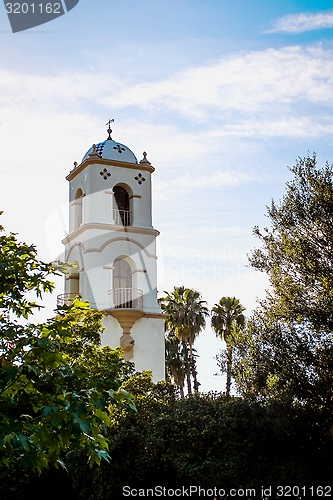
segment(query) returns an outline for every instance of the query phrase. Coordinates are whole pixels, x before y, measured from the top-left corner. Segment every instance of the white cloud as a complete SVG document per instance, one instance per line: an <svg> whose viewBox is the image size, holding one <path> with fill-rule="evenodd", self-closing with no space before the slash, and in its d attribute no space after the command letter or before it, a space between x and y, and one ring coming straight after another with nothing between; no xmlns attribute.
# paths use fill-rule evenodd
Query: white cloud
<svg viewBox="0 0 333 500"><path fill-rule="evenodd" d="M89 75L78 73L71 75L65 73L54 76L28 74L24 75L4 68L0 70L0 121L6 129L10 128L17 129L18 116L24 123L35 122L43 123L46 135L55 116L58 130L62 129L62 122L68 130L76 123L72 133L78 144L86 140L87 129L98 138L101 128L98 122L102 110L111 109L126 117L121 133L123 143L129 136L140 148L147 136L151 137L158 151L169 149L176 156L184 154L197 157L209 150L213 150L221 137L281 136L296 137L332 134L331 116L333 105L333 50L323 50L320 46L305 47L294 46L237 54L177 73L164 80L148 83L144 81L135 84L123 81L112 73L98 72ZM181 125L178 117L189 121ZM37 131L34 123L29 128ZM114 128L117 136L118 121ZM198 135L198 123L202 127ZM89 141L83 149L89 147ZM30 134L25 127L25 134Z"/></svg>
<svg viewBox="0 0 333 500"><path fill-rule="evenodd" d="M183 191L210 185L230 186L253 182L252 171L242 164L240 151L249 157L256 157L257 151L251 151L251 145L260 143L261 138L313 138L333 135L333 51L314 46L305 48L296 46L237 54L177 73L162 81L135 84L123 81L111 73L97 72L87 75L83 73L61 74L57 76L25 74L4 68L0 68L0 131L3 143L0 166L3 181L0 190L3 202L19 222L20 214L9 188L13 182L12 171L20 182L15 191L17 199L23 199L36 183L51 182L53 189L41 191L38 201L33 199L29 203L33 218L40 212L40 204L45 203L53 209L66 201L66 188L63 180L71 168L74 160L79 161L92 143L106 137L105 124L108 118L116 118L114 137L132 148L140 159L142 151L147 148L149 158L158 169L154 178L155 199L167 200ZM112 116L104 115L112 109Z"/></svg>
<svg viewBox="0 0 333 500"><path fill-rule="evenodd" d="M273 29L266 32L267 33L279 32L296 33L301 33L307 31L333 27L333 10L326 11L320 12L314 14L304 13L300 13L288 15L282 17L276 20L274 23Z"/></svg>
<svg viewBox="0 0 333 500"><path fill-rule="evenodd" d="M154 200L165 200L169 201L180 196L184 196L190 189L193 195L193 188L198 190L212 186L216 187L227 186L234 186L256 182L260 182L259 178L241 172L233 173L225 171L215 171L210 175L194 174L193 168L187 170L185 174L177 175L171 178L166 175L167 180L158 179L157 181L154 181Z"/></svg>
<svg viewBox="0 0 333 500"><path fill-rule="evenodd" d="M254 178L242 173L237 175L232 174L228 172L219 171L214 173L211 175L191 175L181 176L176 179L175 184L181 187L193 187L220 186L228 186L253 182Z"/></svg>
<svg viewBox="0 0 333 500"><path fill-rule="evenodd" d="M280 49L270 49L263 51L254 51L222 59L206 65L178 73L163 81L152 83L141 83L127 87L106 98L106 102L118 107L131 106L140 106L150 115L164 114L168 112L176 112L192 121L224 124L227 129L230 124L237 127L244 120L256 123L277 120L281 122L283 116L288 122L290 112L299 117L299 105L304 112L304 106L313 105L333 106L333 51L323 50L320 46L305 48L294 46Z"/></svg>

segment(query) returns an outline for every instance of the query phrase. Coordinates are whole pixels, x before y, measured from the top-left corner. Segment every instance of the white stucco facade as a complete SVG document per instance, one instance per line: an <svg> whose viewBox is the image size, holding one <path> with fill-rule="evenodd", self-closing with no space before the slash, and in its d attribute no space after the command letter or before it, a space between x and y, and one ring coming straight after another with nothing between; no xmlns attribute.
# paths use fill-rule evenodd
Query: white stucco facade
<svg viewBox="0 0 333 500"><path fill-rule="evenodd" d="M137 370L152 370L154 382L164 378L164 321L157 300L157 271L156 238L159 233L152 227L152 210L151 177L154 169L144 154L144 158L139 162L129 148L111 139L111 130L108 130L109 138L102 143L95 145L86 153L80 165L76 165L67 177L70 191L70 233L63 241L66 248L66 261L78 263L65 283L65 294L80 294L84 300L88 300L93 308L105 311L106 315L104 320L105 332L102 339L102 344L114 347L121 345L125 349L124 357L134 362Z"/></svg>

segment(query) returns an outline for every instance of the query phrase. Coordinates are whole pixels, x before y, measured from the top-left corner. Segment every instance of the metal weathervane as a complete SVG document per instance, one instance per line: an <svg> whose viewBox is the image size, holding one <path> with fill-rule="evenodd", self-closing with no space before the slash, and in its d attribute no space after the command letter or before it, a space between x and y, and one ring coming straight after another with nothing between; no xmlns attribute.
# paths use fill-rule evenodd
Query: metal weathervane
<svg viewBox="0 0 333 500"><path fill-rule="evenodd" d="M112 123L114 122L114 119L109 119L109 120L106 125L108 125L108 127L107 131L109 135L107 140L112 140L111 133L112 133L111 124Z"/></svg>

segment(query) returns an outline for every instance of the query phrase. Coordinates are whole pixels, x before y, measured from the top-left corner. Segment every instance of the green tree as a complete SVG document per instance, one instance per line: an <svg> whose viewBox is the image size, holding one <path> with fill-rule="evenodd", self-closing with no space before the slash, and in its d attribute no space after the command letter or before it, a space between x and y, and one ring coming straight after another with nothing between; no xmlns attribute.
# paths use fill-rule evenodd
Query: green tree
<svg viewBox="0 0 333 500"><path fill-rule="evenodd" d="M235 346L236 370L239 390L244 394L253 393L261 397L274 398L292 403L297 401L326 408L331 412L333 393L333 225L333 167L327 163L321 168L317 167L315 155L298 160L295 166L290 169L294 177L286 186L286 193L278 204L272 201L267 214L272 227L261 229L254 227L254 233L261 241L262 247L254 251L250 257L251 267L268 274L271 286L260 306L248 321L246 334Z"/></svg>
<svg viewBox="0 0 333 500"><path fill-rule="evenodd" d="M9 467L17 463L22 467L40 470L45 467L61 464L61 454L72 445L80 446L88 456L90 464L99 463L101 459L109 460L108 447L105 434L109 421L108 409L110 404L118 404L124 400L130 400L129 395L118 389L126 375L126 369L122 369L121 353L100 350L98 343L102 329L101 314L92 312L88 304L77 301L55 317L41 324L33 324L27 320L40 305L26 297L29 292L34 292L39 300L44 292L53 291L53 284L48 278L59 271L55 265L44 263L39 260L34 246L18 242L15 234L0 236L0 467ZM105 383L95 383L100 376L98 364L111 363L112 368ZM89 350L94 350L96 367L87 354Z"/></svg>
<svg viewBox="0 0 333 500"><path fill-rule="evenodd" d="M201 299L201 294L195 290L182 287L175 287L172 293L164 292L168 295L160 299L160 305L167 315L166 320L166 326L170 333L180 339L187 344L189 348L190 370L190 374L187 372L187 384L188 394L192 394L190 375L192 375L193 381L194 391L197 392L199 388L196 369L195 356L193 346L196 336L204 329L206 322L206 318L209 314L209 310L206 306L207 302Z"/></svg>
<svg viewBox="0 0 333 500"><path fill-rule="evenodd" d="M174 335L167 331L165 339L165 357L166 379L171 382L173 380L179 389L181 397L184 397L184 387L186 374L189 373L190 363L186 343Z"/></svg>
<svg viewBox="0 0 333 500"><path fill-rule="evenodd" d="M246 328L236 334L233 340L233 375L239 393L245 396L256 396L261 400L273 399L288 405L300 403L318 407L330 412L332 408L333 388L332 370L333 366L333 341L331 333L313 331L304 323L288 322L279 320L268 309L262 307L255 310L247 322Z"/></svg>
<svg viewBox="0 0 333 500"><path fill-rule="evenodd" d="M89 470L83 459L74 453L69 464L69 472L82 500L94 499L123 498L123 487L127 485L134 489L153 488L157 485L167 488L188 488L192 485L199 485L203 488L212 488L212 482L226 489L237 488L256 488L257 495L248 494L247 498L257 498L263 484L274 486L294 484L318 485L322 481L331 482L333 449L328 422L324 422L318 409L308 409L301 406L292 408L274 401L264 404L239 398L228 398L216 393L177 399L169 383L161 382L153 384L148 374L136 374L125 382L123 387L135 395L137 412L115 410L109 431L110 463L104 462L100 467ZM272 490L272 499L276 497Z"/></svg>
<svg viewBox="0 0 333 500"><path fill-rule="evenodd" d="M268 274L272 290L266 295L271 311L276 311L278 317L288 321L307 322L313 329L320 330L325 329L333 331L333 167L327 163L323 168L317 168L316 155L300 159L290 170L294 178L286 184L286 193L278 205L273 201L266 212L272 227L261 230L256 226L253 233L261 240L262 247L253 251L249 259L252 267Z"/></svg>
<svg viewBox="0 0 333 500"><path fill-rule="evenodd" d="M297 485L309 487L331 484L333 470L332 413L326 420L321 409L301 405L289 405L275 401L259 402L252 399L231 398L215 393L201 395L197 394L189 398L176 398L174 386L164 381L153 384L149 371L132 376L124 382L122 388L134 395L138 412L131 411L129 407L113 407L110 413L110 424L107 437L112 460L102 462L100 467L89 467L85 456L80 449L73 449L67 453L66 460L68 474L61 470L44 470L41 476L22 474L22 468L16 468L8 474L0 476L1 499L43 500L55 489L58 498L73 498L77 500L124 499L124 485L134 489L153 488L157 485L167 488L188 488L194 484L210 490L213 483L225 489L256 488L256 495L248 493L246 498L259 498L262 485L272 486L272 498L277 499L276 485Z"/></svg>
<svg viewBox="0 0 333 500"><path fill-rule="evenodd" d="M222 371L226 371L226 395L229 396L231 387L233 352L233 338L238 328L244 326L245 320L243 313L245 309L240 303L240 301L234 297L222 297L217 305L216 303L212 309L211 324L216 334L216 336L225 341L227 349L225 358L223 355L218 358Z"/></svg>

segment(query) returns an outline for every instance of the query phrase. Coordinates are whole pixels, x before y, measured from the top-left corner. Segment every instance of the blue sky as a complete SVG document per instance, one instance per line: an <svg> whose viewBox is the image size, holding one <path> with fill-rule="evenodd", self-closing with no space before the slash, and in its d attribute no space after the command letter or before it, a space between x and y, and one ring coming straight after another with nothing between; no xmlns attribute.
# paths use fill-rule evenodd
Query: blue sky
<svg viewBox="0 0 333 500"><path fill-rule="evenodd" d="M59 255L61 233L54 222L61 211L65 213L69 187L65 178L75 161L79 162L91 144L106 139L105 122L114 117L113 137L131 148L139 158L145 149L156 170L153 177L153 207L154 225L159 231L159 291L172 290L174 285L193 287L200 291L210 307L224 295L236 295L249 311L255 307L257 297L263 297L267 279L246 267L246 254L258 244L251 234L252 226L267 224L264 206L281 197L290 174L286 166L294 164L296 158L316 151L319 163L333 162L333 45L332 41L333 13L331 1L196 0L97 2L81 0L73 10L56 20L28 31L12 34L4 7L0 7L0 131L1 135L0 188L2 222L7 229L20 233L20 239L37 244L42 259L49 260ZM199 375L203 390L222 388L222 379L212 376L217 370L213 357L222 345L208 327L197 340ZM47 301L47 316L51 315L54 302ZM58 293L63 290L59 280Z"/></svg>

